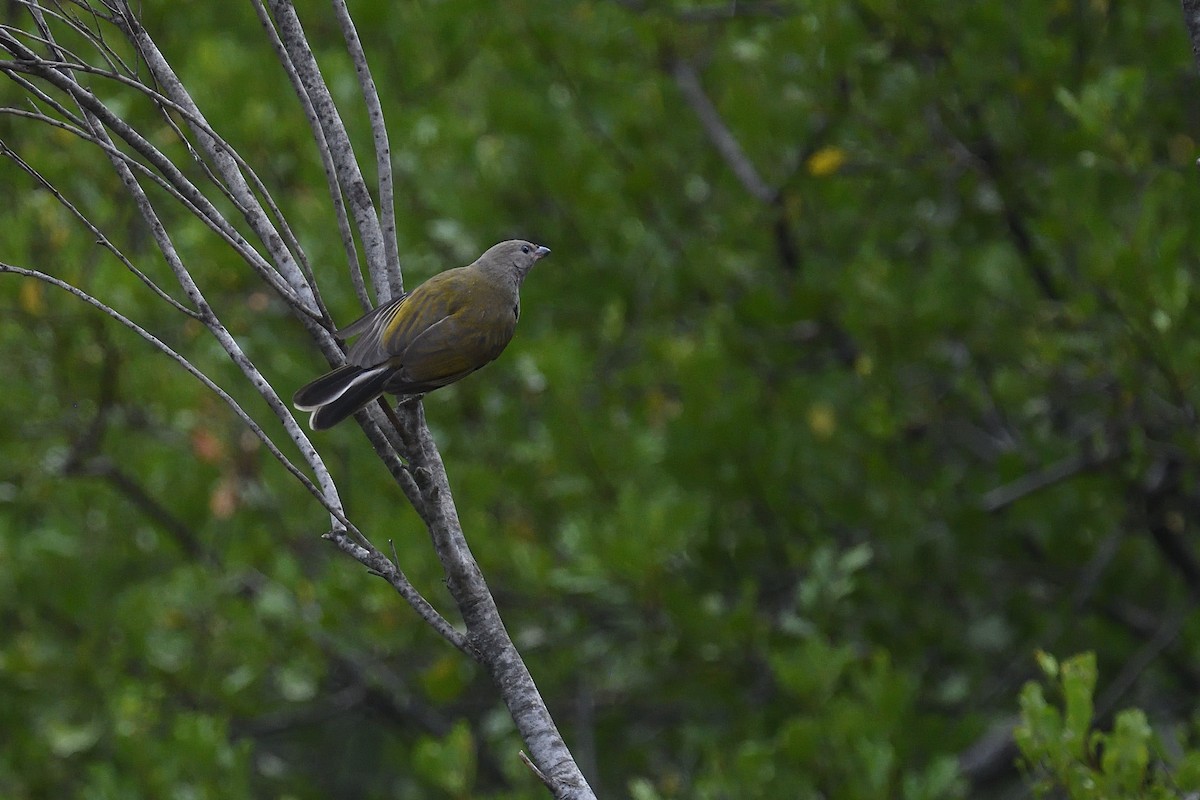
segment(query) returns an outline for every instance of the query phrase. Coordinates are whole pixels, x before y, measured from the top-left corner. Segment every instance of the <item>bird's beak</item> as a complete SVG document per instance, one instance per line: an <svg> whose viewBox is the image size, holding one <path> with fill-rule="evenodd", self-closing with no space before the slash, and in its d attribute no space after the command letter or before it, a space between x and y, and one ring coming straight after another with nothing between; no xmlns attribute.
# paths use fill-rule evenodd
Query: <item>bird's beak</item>
<svg viewBox="0 0 1200 800"><path fill-rule="evenodd" d="M550 249L544 246L538 246L533 254L535 261L539 260L550 253L552 251Z"/></svg>

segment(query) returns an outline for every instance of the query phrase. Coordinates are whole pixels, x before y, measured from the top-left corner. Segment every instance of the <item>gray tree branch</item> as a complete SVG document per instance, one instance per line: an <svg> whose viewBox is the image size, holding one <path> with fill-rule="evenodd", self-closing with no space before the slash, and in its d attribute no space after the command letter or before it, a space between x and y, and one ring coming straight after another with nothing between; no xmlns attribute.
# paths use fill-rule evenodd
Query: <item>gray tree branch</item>
<svg viewBox="0 0 1200 800"><path fill-rule="evenodd" d="M269 0L268 5L280 39L289 57L289 66L299 78L299 83L312 106L334 166L338 187L344 193L357 228L376 295L376 303L381 304L391 299L393 285L399 285L398 279L389 279L381 224L357 160L351 140L309 45L301 23L290 0Z"/></svg>
<svg viewBox="0 0 1200 800"><path fill-rule="evenodd" d="M1192 48L1193 55L1200 67L1200 0L1182 0L1182 8L1185 22Z"/></svg>
<svg viewBox="0 0 1200 800"><path fill-rule="evenodd" d="M738 180L749 193L759 201L769 204L775 202L777 191L763 179L707 95L693 66L683 59L676 59L672 65L671 70L677 86L715 148Z"/></svg>
<svg viewBox="0 0 1200 800"><path fill-rule="evenodd" d="M264 400L316 477L315 483L287 458L255 419L186 357L100 299L44 272L0 263L0 272L45 281L78 297L133 330L216 393L330 514L332 528L324 537L393 587L437 633L484 666L509 710L524 741L532 768L557 798L594 798L509 635L463 532L444 465L417 399L390 409L384 401L356 415L370 443L425 522L466 631L453 626L412 586L395 560L377 549L358 529L342 505L335 480L282 399L231 334L189 270L145 185L153 184L216 232L291 308L332 365L345 360L302 252L262 182L210 125L126 0L75 0L93 18L95 29L64 13L54 0L17 0L33 16L35 32L0 24L0 47L13 58L0 62L0 73L18 86L35 109L3 109L18 119L66 128L108 160L134 203L187 301L175 302L100 233L100 241L177 311L201 322ZM341 0L333 6L358 75L374 139L380 207L374 206L344 125L290 1L268 0L258 6L261 20L313 123L313 134L327 170L339 217L349 260L356 264L357 251L349 223L352 219L379 303L402 291L394 221L389 147L380 103L355 29ZM192 153L203 157L203 176L236 207L268 256L264 258L173 160L125 121L85 81L105 81L107 90L125 88L151 98ZM57 45L54 25L63 25L95 46L102 68ZM141 66L132 70L104 40L107 23L135 48ZM53 191L92 235L100 232L59 191ZM21 162L20 156L0 144L0 154ZM149 70L153 86L140 79L137 69Z"/></svg>

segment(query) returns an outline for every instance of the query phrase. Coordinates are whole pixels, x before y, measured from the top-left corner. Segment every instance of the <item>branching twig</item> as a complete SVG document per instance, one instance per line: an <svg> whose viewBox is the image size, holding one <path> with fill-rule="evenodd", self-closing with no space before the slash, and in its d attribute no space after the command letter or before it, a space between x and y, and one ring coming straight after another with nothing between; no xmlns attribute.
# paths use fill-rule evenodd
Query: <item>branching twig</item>
<svg viewBox="0 0 1200 800"><path fill-rule="evenodd" d="M0 148L54 196L107 249L174 309L201 323L267 404L315 476L315 482L294 465L236 401L183 355L97 297L43 272L0 263L0 271L44 281L75 295L137 333L220 396L274 456L328 511L333 525L326 538L390 584L440 636L485 666L512 715L536 770L557 798L595 798L566 746L504 624L463 533L444 466L417 401L404 403L394 413L383 402L356 415L373 447L427 525L466 631L454 627L413 587L397 563L375 548L346 515L331 473L283 401L207 301L204 290L186 266L147 187L155 186L214 231L288 304L333 365L345 359L302 251L266 188L250 168L212 128L126 0L73 0L96 24L95 31L57 3L45 14L38 0L18 0L35 17L36 34L0 25L0 47L13 57L0 63L0 74L24 90L33 107L0 109L0 113L64 129L104 154L125 187L186 299L178 303L140 270L50 181L16 155ZM255 1L261 19L312 123L313 135L324 160L350 263L358 263L351 218L379 303L401 291L393 205L389 147L378 97L357 34L342 0L335 0L335 9L350 56L357 69L375 141L381 208L376 212L339 113L289 0ZM171 158L120 116L83 79L135 91L151 100L193 158L202 157L201 176L237 208L270 259L269 263ZM138 67L148 69L153 85L143 82L104 40L103 25L113 25L135 49ZM106 67L96 67L56 43L55 25L62 25L97 48ZM337 706L360 699L348 694Z"/></svg>
<svg viewBox="0 0 1200 800"><path fill-rule="evenodd" d="M111 317L137 334L152 346L169 357L227 404L238 418L247 426L289 473L333 515L344 525L353 527L345 517L340 507L330 503L323 492L280 451L262 429L241 407L236 400L184 357L160 339L124 315L82 290L64 281L42 272L0 262L0 273L10 273L42 281L69 293Z"/></svg>
<svg viewBox="0 0 1200 800"><path fill-rule="evenodd" d="M147 161L197 212L199 217L224 239L275 289L296 308L312 308L312 300L305 304L276 271L260 257L203 193L195 186L169 158L104 104L88 89L60 69L50 65L57 62L43 62L31 51L0 29L0 45L18 57L19 62L0 62L0 71L20 70L41 78L70 96L82 110L94 116L99 124L112 131ZM98 141L103 141L112 157L113 144L107 136L99 137L93 128L87 132Z"/></svg>
<svg viewBox="0 0 1200 800"><path fill-rule="evenodd" d="M289 79L308 121L322 165L338 228L347 260L351 282L361 306L365 312L372 307L363 278L361 264L348 217L343 195L339 187L336 168L321 125L311 99L306 92L297 72L292 65L290 57L262 0L253 0L260 23Z"/></svg>
<svg viewBox="0 0 1200 800"><path fill-rule="evenodd" d="M345 530L333 529L324 536L387 582L411 605L426 622L455 647L470 655L465 637L455 629L417 592L397 565L390 560L381 552L371 547L366 547L347 536Z"/></svg>
<svg viewBox="0 0 1200 800"><path fill-rule="evenodd" d="M111 253L133 274L155 293L160 298L178 312L197 320L199 316L195 311L184 306L171 296L126 257L122 251L114 245L104 233L95 225L46 178L0 140L0 157L7 157L28 174L66 209L96 238L96 242Z"/></svg>
<svg viewBox="0 0 1200 800"><path fill-rule="evenodd" d="M312 289L292 255L284 246L281 238L242 173L237 160L233 157L231 148L210 134L211 127L153 41L137 21L125 2L122 20L125 32L137 49L166 96L187 113L186 119L199 121L191 126L204 152L213 162L238 209L270 253L290 292L298 299L292 304L315 312L317 308Z"/></svg>
<svg viewBox="0 0 1200 800"><path fill-rule="evenodd" d="M361 240L376 296L376 303L381 305L391 299L391 282L386 275L387 263L380 223L341 116L324 81L294 8L289 0L267 0L282 43L289 57L290 65L299 78L299 82L312 105L335 168L338 185L346 197Z"/></svg>
<svg viewBox="0 0 1200 800"><path fill-rule="evenodd" d="M387 277L392 297L403 294L402 274L400 269L396 231L390 147L380 99L360 40L344 0L334 0L333 6L360 83L371 127L375 146L377 177L379 188L379 203Z"/></svg>

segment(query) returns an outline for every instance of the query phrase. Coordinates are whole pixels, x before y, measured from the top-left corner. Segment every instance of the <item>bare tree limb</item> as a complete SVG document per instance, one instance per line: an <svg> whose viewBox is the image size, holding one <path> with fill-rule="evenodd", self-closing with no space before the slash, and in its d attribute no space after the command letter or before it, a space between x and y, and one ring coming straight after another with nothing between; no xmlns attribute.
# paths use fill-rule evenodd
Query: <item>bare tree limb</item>
<svg viewBox="0 0 1200 800"><path fill-rule="evenodd" d="M134 45L168 98L187 113L185 117L197 138L202 149L214 164L238 209L270 253L289 289L296 297L298 305L315 312L317 307L312 288L283 242L241 171L237 160L232 156L232 148L210 134L211 128L167 61L123 0L121 21L124 31Z"/></svg>
<svg viewBox="0 0 1200 800"><path fill-rule="evenodd" d="M319 122L334 165L339 186L345 194L361 240L376 296L376 304L381 305L392 298L392 286L399 283L389 279L381 226L347 132L307 40L291 0L267 0L280 38L288 54L291 66L297 74Z"/></svg>
<svg viewBox="0 0 1200 800"><path fill-rule="evenodd" d="M441 637L484 665L512 715L536 770L557 798L594 798L503 624L496 605L463 534L444 466L417 399L391 409L383 401L356 414L371 444L424 521L462 617L465 633L449 623L411 584L397 563L373 546L344 511L334 479L281 398L221 320L187 267L146 187L154 184L219 235L293 310L332 365L345 359L302 251L261 181L209 124L126 0L75 0L78 6L92 11L95 30L53 4L54 13L44 14L38 0L19 0L34 16L37 34L0 25L0 47L13 57L0 63L0 73L24 89L34 109L2 109L11 116L64 128L105 155L129 194L187 301L171 307L200 321L266 403L316 477L314 482L287 459L252 417L189 360L103 301L44 272L0 264L0 270L48 282L69 292L129 327L218 394L330 514L331 529L324 537L392 586ZM348 223L352 218L379 303L401 291L393 205L389 149L380 103L354 26L340 0L334 4L345 42L358 73L374 138L382 211L377 214L343 123L289 0L268 0L256 8L313 123L313 135L325 162L336 209L344 196L344 239L351 262L357 251ZM152 101L193 157L202 156L203 176L236 207L273 262L269 264L175 162L117 114L83 79L138 92ZM154 89L138 78L104 41L102 22L114 27L131 44L153 79ZM62 24L96 48L107 68L99 68L56 44L53 25ZM61 192L54 192L86 229L153 289L156 284L133 266ZM53 190L32 165L26 171ZM160 290L159 299L170 302L170 295Z"/></svg>
<svg viewBox="0 0 1200 800"><path fill-rule="evenodd" d="M337 503L336 487L330 482L322 489L318 489L275 445L262 429L233 398L187 359L129 318L80 289L44 273L0 262L0 273L9 273L39 280L63 290L101 311L136 333L154 347L169 357L223 400L281 464L322 504L334 519L344 527L333 530L326 537L373 572L388 581L399 594L441 635L457 648L466 652L463 637L416 591L402 571L373 546L346 517L339 505L332 505L326 495L329 490ZM315 450L309 443L307 456L319 460ZM327 477L329 473L321 466L317 475Z"/></svg>
<svg viewBox="0 0 1200 800"><path fill-rule="evenodd" d="M402 421L408 433L415 436L409 453L415 480L428 503L426 521L447 577L447 583L467 626L467 648L488 671L495 685L500 688L505 702L547 785L557 798L594 798L593 794L562 738L542 699L528 670L504 626L495 603L464 536L441 457L425 422L421 403L401 404Z"/></svg>
<svg viewBox="0 0 1200 800"><path fill-rule="evenodd" d="M472 655L465 637L455 629L418 593L398 566L390 560L381 552L371 547L365 547L348 536L344 530L334 529L324 535L340 549L365 565L375 574L387 581L418 613L432 627L449 642L468 655Z"/></svg>
<svg viewBox="0 0 1200 800"><path fill-rule="evenodd" d="M199 316L195 311L184 306L171 296L141 270L136 267L109 239L100 229L96 226L50 182L46 178L0 140L0 156L9 158L46 190L84 226L96 239L97 243L111 253L133 274L146 285L162 300L180 313L199 321ZM45 118L51 125L56 121Z"/></svg>
<svg viewBox="0 0 1200 800"><path fill-rule="evenodd" d="M708 137L740 183L753 197L764 203L773 204L778 192L764 180L720 115L705 91L693 66L683 59L676 59L671 66L672 74L681 93L696 115Z"/></svg>
<svg viewBox="0 0 1200 800"><path fill-rule="evenodd" d="M1083 452L1070 455L1054 463L1024 475L1006 484L994 488L985 493L980 500L980 507L985 511L993 513L1002 509L1029 495L1067 480L1077 475L1116 460L1121 456L1118 448L1112 447L1098 453L1086 448Z"/></svg>
<svg viewBox="0 0 1200 800"><path fill-rule="evenodd" d="M333 515L346 525L351 526L339 507L329 503L325 494L279 450L261 428L241 407L237 401L188 360L160 339L124 315L82 290L64 281L42 272L0 262L0 273L10 273L41 281L67 292L109 316L138 335L156 349L165 354L224 401L234 413L256 436L289 473L294 477Z"/></svg>
<svg viewBox="0 0 1200 800"><path fill-rule="evenodd" d="M1182 0L1182 7L1185 25L1187 29L1192 47L1193 56L1200 66L1200 0Z"/></svg>
<svg viewBox="0 0 1200 800"><path fill-rule="evenodd" d="M333 4L335 13L360 82L375 145L379 203L387 275L392 297L403 294L402 273L400 267L396 229L390 147L380 99L360 40L344 0L334 0Z"/></svg>
<svg viewBox="0 0 1200 800"><path fill-rule="evenodd" d="M261 0L254 0L254 6L261 25L281 64L305 113L322 165L344 251L346 254L350 280L363 311L369 310L372 306L363 277L361 263L348 216L344 198L338 182L337 171L321 124L317 114L275 26L270 14Z"/></svg>
<svg viewBox="0 0 1200 800"><path fill-rule="evenodd" d="M43 79L68 95L82 110L95 116L97 122L115 133L140 155L197 211L200 218L229 244L278 292L296 308L309 309L313 301L304 304L279 273L262 259L201 191L196 187L168 157L113 112L88 89L80 84L54 62L43 61L9 34L6 29L0 27L0 46L17 56L18 62L0 62L0 72L21 71ZM111 140L103 138L111 160L113 147ZM94 129L87 132L98 139Z"/></svg>

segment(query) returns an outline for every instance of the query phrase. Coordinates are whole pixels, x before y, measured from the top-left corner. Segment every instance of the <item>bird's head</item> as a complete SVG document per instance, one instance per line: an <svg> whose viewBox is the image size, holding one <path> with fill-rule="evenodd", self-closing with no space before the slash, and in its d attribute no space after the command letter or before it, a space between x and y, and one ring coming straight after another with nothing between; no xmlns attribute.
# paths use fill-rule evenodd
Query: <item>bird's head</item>
<svg viewBox="0 0 1200 800"><path fill-rule="evenodd" d="M477 262L481 268L496 271L510 275L515 279L517 285L520 286L525 277L536 262L551 252L549 248L521 240L509 240L497 244L486 251Z"/></svg>

